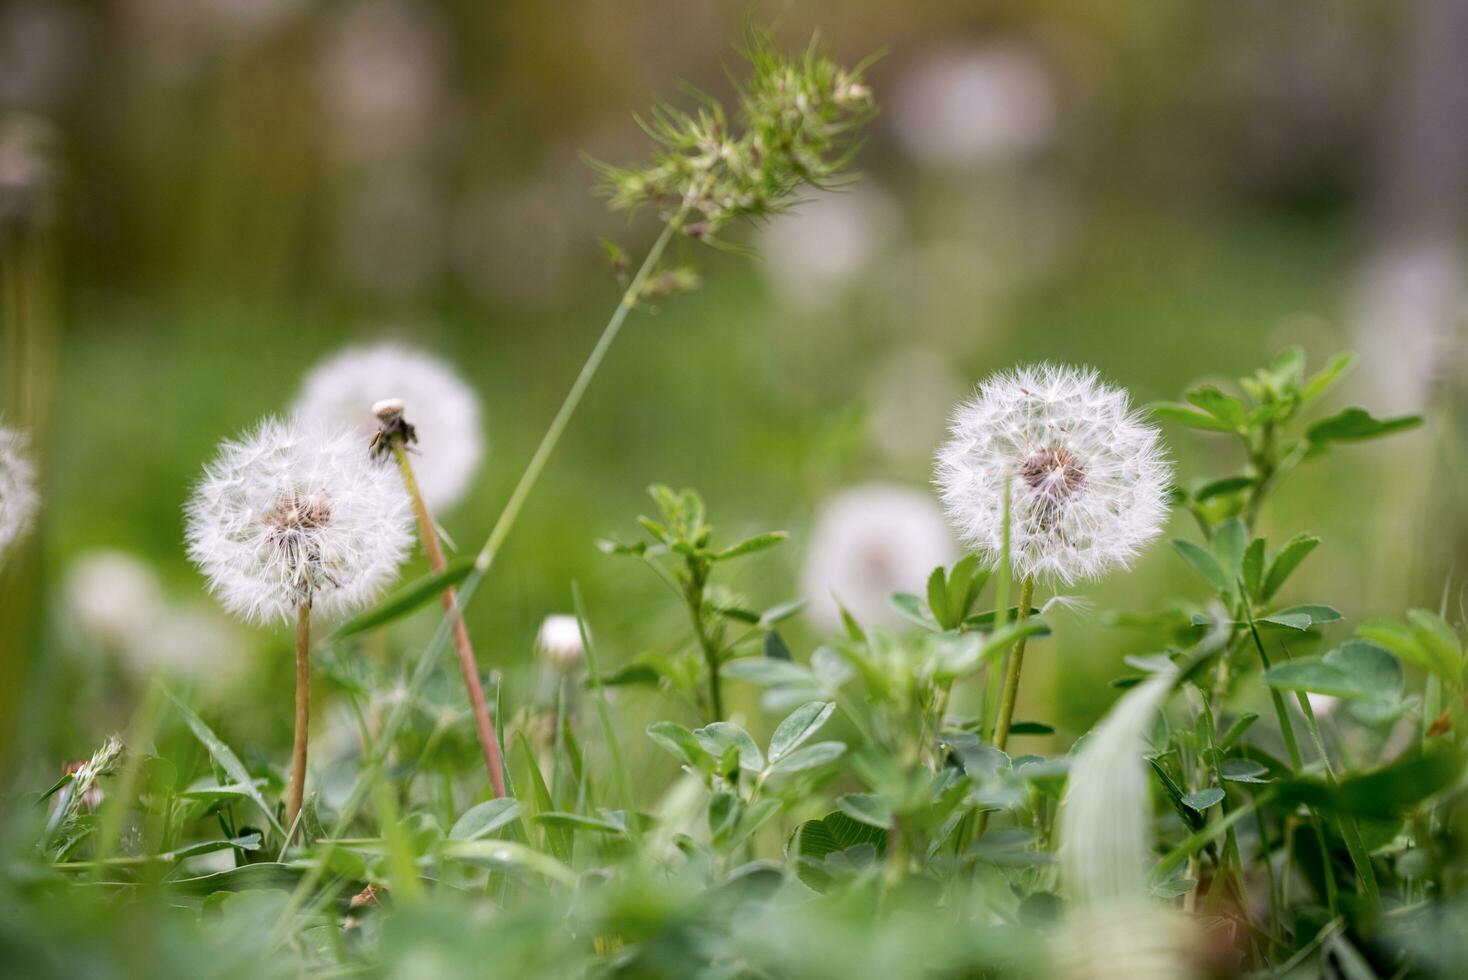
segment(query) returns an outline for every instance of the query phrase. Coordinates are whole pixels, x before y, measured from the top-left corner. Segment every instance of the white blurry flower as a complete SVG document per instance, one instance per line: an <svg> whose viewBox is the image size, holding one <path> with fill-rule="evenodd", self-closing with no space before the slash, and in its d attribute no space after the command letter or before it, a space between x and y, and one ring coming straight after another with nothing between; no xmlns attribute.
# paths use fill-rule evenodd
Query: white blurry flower
<svg viewBox="0 0 1468 980"><path fill-rule="evenodd" d="M1102 384L1094 371L1042 364L992 376L980 385L977 395L956 408L949 441L938 452L935 478L951 522L963 541L994 562L1002 555L1006 484L1011 497L1011 559L1016 573L1067 584L1097 576L1112 567L1128 565L1165 524L1171 470L1160 445L1158 432L1130 409L1126 392Z"/></svg>
<svg viewBox="0 0 1468 980"><path fill-rule="evenodd" d="M391 343L349 348L321 363L307 376L292 410L295 417L310 424L345 425L366 438L380 427L372 406L387 398L404 402L404 418L416 429L414 472L427 506L436 510L454 504L464 493L484 452L479 403L473 392L448 364L425 353Z"/></svg>
<svg viewBox="0 0 1468 980"><path fill-rule="evenodd" d="M124 650L146 637L151 626L159 620L166 604L161 585L150 567L135 557L122 551L98 550L80 555L68 568L65 589L73 621L88 642L107 650Z"/></svg>
<svg viewBox="0 0 1468 980"><path fill-rule="evenodd" d="M266 420L241 438L224 442L187 505L187 534L190 557L208 577L211 590L227 610L255 622L289 619L304 602L328 616L349 612L368 602L394 577L412 542L410 504L399 476L392 468L375 465L369 458L366 439L346 429L321 429L293 421Z"/></svg>
<svg viewBox="0 0 1468 980"><path fill-rule="evenodd" d="M28 527L35 514L39 501L35 486L35 472L29 458L26 438L20 432L0 426L0 560L8 548Z"/></svg>
<svg viewBox="0 0 1468 980"><path fill-rule="evenodd" d="M954 561L955 548L941 511L928 494L909 487L880 483L871 483L844 490L824 503L817 517L802 575L802 592L811 600L810 615L821 628L834 631L842 626L838 600L862 625L897 626L905 622L889 602L893 592L920 590L934 567Z"/></svg>
<svg viewBox="0 0 1468 980"><path fill-rule="evenodd" d="M884 194L865 182L848 189L814 192L789 212L775 215L760 231L757 250L763 259L759 266L781 300L799 309L829 308L872 261L894 233L899 222L898 210Z"/></svg>
<svg viewBox="0 0 1468 980"><path fill-rule="evenodd" d="M1324 718L1330 716L1341 704L1339 697L1313 692L1308 692L1306 697L1312 712L1318 718Z"/></svg>
<svg viewBox="0 0 1468 980"><path fill-rule="evenodd" d="M547 664L560 673L567 674L574 672L583 662L585 655L579 623L575 616L564 614L553 614L545 618L538 632L536 644L537 649Z"/></svg>
<svg viewBox="0 0 1468 980"><path fill-rule="evenodd" d="M1006 42L981 47L941 51L902 75L895 86L890 115L898 141L915 159L930 165L954 166L987 161L1006 161L1027 156L1049 144L1056 126L1057 100L1051 73L1039 56L1022 44Z"/></svg>
<svg viewBox="0 0 1468 980"><path fill-rule="evenodd" d="M318 85L333 151L350 162L374 162L419 152L427 147L444 118L444 42L432 6L392 0L371 0L338 8L342 11L329 33L318 71Z"/></svg>
<svg viewBox="0 0 1468 980"><path fill-rule="evenodd" d="M1462 361L1454 356L1455 338L1468 294L1462 251L1450 240L1430 235L1388 243L1369 258L1355 287L1353 319L1356 341L1373 405L1390 412L1419 412L1425 409L1437 380L1460 377Z"/></svg>
<svg viewBox="0 0 1468 980"><path fill-rule="evenodd" d="M1066 917L1054 941L1056 976L1059 980L1187 980L1201 975L1200 964L1207 958L1198 952L1204 944L1197 930L1187 918L1173 910L1142 899L1075 911Z"/></svg>

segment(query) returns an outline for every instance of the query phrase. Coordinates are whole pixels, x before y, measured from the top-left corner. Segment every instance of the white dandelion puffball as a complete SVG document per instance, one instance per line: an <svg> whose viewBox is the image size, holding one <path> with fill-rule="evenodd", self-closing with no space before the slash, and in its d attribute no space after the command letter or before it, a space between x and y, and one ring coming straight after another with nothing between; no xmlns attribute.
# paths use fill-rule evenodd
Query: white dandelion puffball
<svg viewBox="0 0 1468 980"><path fill-rule="evenodd" d="M1002 555L1005 486L1010 487L1011 561L1016 574L1067 584L1095 577L1112 567L1126 567L1161 530L1167 517L1171 469L1160 444L1158 431L1130 409L1126 392L1101 383L1095 371L1043 364L994 375L980 385L976 396L957 407L951 426L951 439L938 451L935 479L951 522L964 542L993 562Z"/></svg>
<svg viewBox="0 0 1468 980"><path fill-rule="evenodd" d="M324 361L306 377L292 413L311 424L346 425L367 436L380 426L372 405L384 399L401 399L405 405L404 419L416 430L417 441L413 449L413 470L426 504L434 510L454 504L464 493L485 451L477 396L447 363L424 353L391 342L369 346L349 348Z"/></svg>
<svg viewBox="0 0 1468 980"><path fill-rule="evenodd" d="M817 515L801 579L802 593L811 600L810 615L821 629L836 630L842 626L839 603L863 625L895 627L906 622L889 602L894 592L920 592L934 567L952 562L957 552L941 510L928 494L907 486L872 482L845 490L826 501Z"/></svg>
<svg viewBox="0 0 1468 980"><path fill-rule="evenodd" d="M92 644L108 649L126 649L147 636L151 628L163 615L166 602L161 584L151 568L135 556L122 551L98 550L87 552L76 558L68 568L65 587L68 604L73 620L84 637Z"/></svg>
<svg viewBox="0 0 1468 980"><path fill-rule="evenodd" d="M536 645L539 652L548 665L563 673L570 673L579 667L585 655L579 622L575 616L564 614L553 614L545 618L538 632Z"/></svg>
<svg viewBox="0 0 1468 980"><path fill-rule="evenodd" d="M187 506L187 535L190 557L209 579L211 590L227 610L257 623L289 619L305 602L327 617L347 613L369 602L395 576L412 543L410 502L397 472L370 461L367 439L347 429L317 429L295 421L266 420L241 438L223 443Z"/></svg>
<svg viewBox="0 0 1468 980"><path fill-rule="evenodd" d="M36 511L39 500L35 487L35 472L29 458L27 442L24 436L17 431L0 426L0 558L29 525Z"/></svg>

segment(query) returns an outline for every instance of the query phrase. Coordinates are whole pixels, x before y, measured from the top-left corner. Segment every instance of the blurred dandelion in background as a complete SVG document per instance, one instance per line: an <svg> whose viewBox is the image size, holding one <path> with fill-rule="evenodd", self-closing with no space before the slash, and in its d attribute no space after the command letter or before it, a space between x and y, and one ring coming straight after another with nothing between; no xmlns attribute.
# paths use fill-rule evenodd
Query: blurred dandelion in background
<svg viewBox="0 0 1468 980"><path fill-rule="evenodd" d="M856 280L889 248L900 231L901 215L897 205L869 180L848 189L814 192L789 212L775 215L757 234L758 266L780 300L797 309L810 310L837 305Z"/></svg>
<svg viewBox="0 0 1468 980"><path fill-rule="evenodd" d="M29 456L29 447L25 436L16 430L0 426L0 562L8 550L31 524L39 505L35 471Z"/></svg>
<svg viewBox="0 0 1468 980"><path fill-rule="evenodd" d="M841 606L864 625L896 627L905 621L889 601L892 593L909 590L925 579L935 566L949 564L957 553L941 510L929 494L911 487L885 483L870 483L843 490L823 503L815 519L801 577L801 590L810 600L809 615L822 630L841 630Z"/></svg>
<svg viewBox="0 0 1468 980"><path fill-rule="evenodd" d="M132 554L116 550L94 550L81 554L69 565L64 589L73 623L85 644L96 652L117 658L135 680L144 683L158 675L184 680L203 690L219 691L247 674L247 646L241 634L216 612L169 598L152 567Z"/></svg>
<svg viewBox="0 0 1468 980"><path fill-rule="evenodd" d="M907 68L898 76L891 95L891 126L900 146L918 162L935 167L956 168L979 163L1004 163L1020 161L1047 147L1055 137L1059 101L1052 73L1039 54L1021 42L1005 40L979 46L942 48Z"/></svg>
<svg viewBox="0 0 1468 980"><path fill-rule="evenodd" d="M466 491L486 450L478 398L449 364L424 352L393 343L348 348L323 361L307 375L292 409L293 416L315 425L346 426L366 440L379 430L380 422L372 407L381 400L396 399L404 403L404 416L416 431L413 468L427 505L436 512L457 502Z"/></svg>

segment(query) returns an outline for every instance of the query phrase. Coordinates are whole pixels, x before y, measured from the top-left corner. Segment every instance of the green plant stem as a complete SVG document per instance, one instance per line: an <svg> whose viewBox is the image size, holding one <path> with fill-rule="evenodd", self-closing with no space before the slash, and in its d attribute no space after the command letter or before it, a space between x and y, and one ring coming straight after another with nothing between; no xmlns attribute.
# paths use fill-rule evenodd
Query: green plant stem
<svg viewBox="0 0 1468 980"><path fill-rule="evenodd" d="M547 430L506 504L483 547L476 557L476 568L482 572L488 571L508 535L590 383L616 338L628 314L635 305L648 278L689 208L686 202L666 223L622 297Z"/></svg>
<svg viewBox="0 0 1468 980"><path fill-rule="evenodd" d="M994 747L1002 751L1006 749L1018 692L1027 638L1022 638L1016 642L1008 659L998 717L993 742ZM1034 583L1032 576L1025 576L1021 586L1018 608L1015 623L1024 622L1029 616L1033 599Z"/></svg>
<svg viewBox="0 0 1468 980"><path fill-rule="evenodd" d="M310 709L310 624L311 604L309 600L298 605L295 638L295 706L293 747L291 773L284 822L292 836L303 801L306 772Z"/></svg>
<svg viewBox="0 0 1468 980"><path fill-rule="evenodd" d="M454 614L458 598L455 589L450 585L441 592L441 599L445 612L453 618L452 635L477 734L494 797L499 798L505 795L502 753L488 708L477 662L463 616ZM391 446L406 488L413 503L422 542L432 573L442 574L448 566L438 536L437 527L422 495L401 433L395 433L391 438Z"/></svg>
<svg viewBox="0 0 1468 980"><path fill-rule="evenodd" d="M719 673L720 651L708 634L702 613L705 583L696 570L690 566L689 582L685 598L694 631L705 661L708 680L709 709L712 722L723 720L723 706L721 680Z"/></svg>

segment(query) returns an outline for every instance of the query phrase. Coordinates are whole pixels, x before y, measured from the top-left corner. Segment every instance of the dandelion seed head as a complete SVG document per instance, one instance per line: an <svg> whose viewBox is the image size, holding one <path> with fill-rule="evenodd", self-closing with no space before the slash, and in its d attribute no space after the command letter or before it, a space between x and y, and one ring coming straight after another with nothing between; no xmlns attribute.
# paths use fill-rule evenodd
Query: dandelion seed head
<svg viewBox="0 0 1468 980"><path fill-rule="evenodd" d="M139 641L145 641L149 628L161 615L165 605L162 588L152 568L129 553L112 550L97 550L85 553L72 562L67 571L65 590L74 623L88 642L105 649L124 649Z"/></svg>
<svg viewBox="0 0 1468 980"><path fill-rule="evenodd" d="M35 486L35 472L29 457L28 444L24 435L18 431L0 426L0 560L9 546L14 543L29 526L38 507L39 499Z"/></svg>
<svg viewBox="0 0 1468 980"><path fill-rule="evenodd" d="M895 627L904 622L889 601L892 593L919 591L934 567L954 561L955 547L941 510L928 494L911 487L872 482L842 491L824 503L816 519L802 575L802 592L811 600L810 612L817 625L830 631L841 627L840 605L864 625Z"/></svg>
<svg viewBox="0 0 1468 980"><path fill-rule="evenodd" d="M553 614L545 618L539 630L536 643L537 649L548 665L562 673L570 673L577 669L584 660L585 654L579 622L575 616L564 614Z"/></svg>
<svg viewBox="0 0 1468 980"><path fill-rule="evenodd" d="M412 543L410 504L397 472L370 462L366 439L347 429L320 429L295 420L268 419L241 438L223 443L187 506L188 555L208 578L211 590L227 610L258 623L289 619L305 602L328 617L348 613L371 601L396 574Z"/></svg>
<svg viewBox="0 0 1468 980"><path fill-rule="evenodd" d="M1165 524L1171 469L1160 444L1158 431L1130 408L1126 392L1103 384L1094 371L1044 364L995 375L980 384L977 394L957 408L951 424L950 439L938 452L935 479L950 521L964 542L994 562L1002 555L1006 483L1011 501L1010 556L1017 574L1067 584L1096 577L1111 568L1128 566Z"/></svg>
<svg viewBox="0 0 1468 980"><path fill-rule="evenodd" d="M417 433L412 466L426 505L435 510L452 505L463 495L484 453L479 404L474 393L449 365L420 351L390 343L349 348L324 361L306 377L292 413L311 424L346 425L367 436L377 431L381 422L375 410L383 401L396 401L403 417Z"/></svg>

